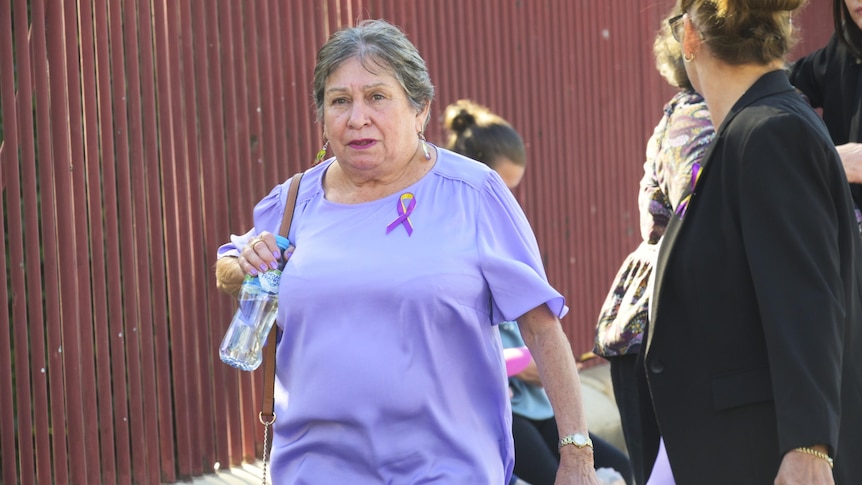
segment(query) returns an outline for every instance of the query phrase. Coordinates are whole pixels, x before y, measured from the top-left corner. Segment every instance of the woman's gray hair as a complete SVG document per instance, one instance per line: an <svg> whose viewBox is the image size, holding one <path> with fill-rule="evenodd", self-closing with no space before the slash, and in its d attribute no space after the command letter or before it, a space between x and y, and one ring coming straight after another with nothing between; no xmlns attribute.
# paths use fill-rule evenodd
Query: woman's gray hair
<svg viewBox="0 0 862 485"><path fill-rule="evenodd" d="M434 87L431 82L425 62L416 48L399 28L383 20L366 20L353 27L344 28L332 34L318 52L313 81L313 93L318 122L323 119L325 85L328 78L343 62L356 57L365 68L372 72L381 69L392 73L404 90L411 104L418 112L429 105L434 95Z"/></svg>

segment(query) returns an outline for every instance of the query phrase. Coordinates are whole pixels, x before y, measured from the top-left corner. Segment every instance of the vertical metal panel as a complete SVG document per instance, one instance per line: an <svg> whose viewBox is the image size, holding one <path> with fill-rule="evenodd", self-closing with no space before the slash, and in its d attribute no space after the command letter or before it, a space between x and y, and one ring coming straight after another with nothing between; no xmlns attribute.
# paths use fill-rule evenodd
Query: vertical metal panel
<svg viewBox="0 0 862 485"><path fill-rule="evenodd" d="M50 96L51 162L53 166L49 186L54 190L54 207L43 207L55 221L56 238L45 239L43 248L47 261L49 253L56 261L58 298L46 300L50 314L56 315L56 323L59 327L58 370L62 369L62 383L64 391L65 431L70 443L82 443L80 447L66 446L71 481L84 483L88 481L86 459L82 452L86 447L83 408L78 391L81 377L80 345L78 328L82 323L80 319L77 282L76 241L74 227L73 192L71 181L73 172L69 109L70 87L77 83L68 79L65 36L66 25L63 5L46 10L49 85L51 92ZM59 242L65 249L61 258ZM61 424L54 422L54 428Z"/></svg>
<svg viewBox="0 0 862 485"><path fill-rule="evenodd" d="M99 113L99 158L91 161L92 166L99 166L102 173L91 173L91 180L110 182L96 184L91 193L103 206L97 209L98 217L104 217L104 226L90 237L102 236L93 243L96 248L91 257L104 257L104 269L100 268L101 262L93 266L93 280L105 281L94 288L105 286L104 301L97 304L96 316L106 312L106 322L96 322L99 348L100 405L101 427L103 433L110 433L114 440L102 440L113 451L116 458L114 478L116 483L125 484L131 483L131 453L129 424L126 406L128 393L125 377L126 371L123 332L123 290L119 272L121 263L118 194L116 182L117 176L117 146L123 140L114 129L114 112L113 101L117 92L112 85L112 77L119 83L122 77L117 77L117 52L111 53L110 44L117 42L119 29L118 13L110 10L107 0L98 0L93 2L95 38L96 71L87 75L96 78Z"/></svg>
<svg viewBox="0 0 862 485"><path fill-rule="evenodd" d="M199 250L183 240L200 241L201 215L198 207L201 191L199 176L203 147L199 127L197 95L204 96L205 73L196 70L196 44L200 44L201 29L205 27L194 14L192 0L179 3L179 37L182 56L180 60L181 104L183 111L181 130L185 150L177 160L178 187L184 196L176 200L177 219L175 227L165 235L170 239L176 238L182 240L179 249L181 265L187 274L203 274L199 259L194 256ZM200 278L184 279L178 282L182 322L180 334L184 351L179 360L181 374L186 386L182 396L185 425L188 435L186 442L188 455L180 457L180 470L195 475L202 472L205 453L198 444L202 442L204 417L191 411L199 403L199 397L205 395L201 388L203 375L199 364L201 352L205 351L199 344L200 337L197 327L200 316L197 292L204 280Z"/></svg>
<svg viewBox="0 0 862 485"><path fill-rule="evenodd" d="M121 298L112 304L119 305L116 320L111 321L111 329L114 337L113 366L112 373L115 386L114 412L115 426L123 441L118 442L119 478L123 483L131 483L138 479L135 471L140 474L141 458L135 451L141 449L138 433L142 430L139 421L131 418L138 415L140 400L140 390L124 376L138 376L136 348L130 345L130 327L136 324L137 289L134 284L133 273L135 262L136 242L133 235L130 169L130 153L127 75L125 68L126 56L123 23L123 12L115 2L108 2L110 38L110 96L104 101L112 103L113 142L114 154L111 167L115 192L107 203L115 206L117 223L106 239L117 258L114 265L109 265L109 279L115 281L121 292Z"/></svg>
<svg viewBox="0 0 862 485"><path fill-rule="evenodd" d="M141 78L139 53L137 12L134 3L130 2L117 14L123 21L122 40L123 65L116 65L116 69L124 69L125 83L120 101L124 108L123 120L119 124L124 133L124 157L117 157L119 197L121 210L120 233L124 295L124 322L123 333L127 362L128 415L132 452L132 478L134 483L149 483L150 470L147 464L147 431L149 427L145 416L145 397L148 393L143 386L146 369L145 351L141 342L141 330L146 328L145 315L149 289L142 279L146 272L146 237L142 237L137 229L146 227L145 217L142 213L146 194L141 192L145 186L142 168L145 162L143 151L140 87ZM120 47L116 43L112 48Z"/></svg>
<svg viewBox="0 0 862 485"><path fill-rule="evenodd" d="M15 98L16 87L13 51L12 7L10 2L0 13L0 102L4 141L0 146L0 188L8 196L0 198L0 210L4 215L4 223L0 228L0 241L4 241L3 250L0 254L0 266L11 279L11 288L7 287L5 278L0 288L0 298L9 302L9 311L0 314L0 389L16 389L18 392L0 392L0 460L4 464L0 478L7 483L16 483L17 477L24 476L34 482L35 458L32 451L33 437L28 433L16 433L16 421L27 430L32 428L31 404L31 392L28 372L27 355L24 351L15 353L13 362L12 348L27 348L27 326L14 325L15 322L26 322L26 298L24 293L16 294L16 290L24 289L24 268L15 263L24 261L22 240L18 237L8 237L7 233L15 235L22 233L20 195L21 191L18 161L19 138ZM21 460L19 473L18 455Z"/></svg>
<svg viewBox="0 0 862 485"><path fill-rule="evenodd" d="M67 237L74 239L74 243L67 246L68 254L63 258L68 264L63 272L64 286L62 306L65 329L69 329L72 337L74 353L65 355L74 357L78 372L73 381L66 379L66 385L75 403L70 409L80 406L80 415L82 420L81 439L76 439L70 432L70 441L79 445L70 458L84 461L84 477L89 482L97 481L102 467L99 454L87 454L90 447L97 447L99 436L95 376L93 315L90 304L92 299L90 280L90 266L83 263L89 261L89 248L87 230L86 169L84 145L83 86L79 73L84 68L92 68L92 64L86 65L81 63L92 59L91 54L83 59L79 49L78 11L75 2L66 2L58 11L63 13L65 58L63 79L59 83L65 85L67 104L67 134L69 138L68 167L64 178L70 194L65 209L68 226Z"/></svg>
<svg viewBox="0 0 862 485"><path fill-rule="evenodd" d="M54 212L55 206L53 166L50 161L53 155L51 142L52 132L50 98L48 48L46 36L47 22L44 5L40 0L29 4L34 20L31 31L33 55L33 69L35 85L36 115L36 128L38 135L38 153L47 159L38 164L38 176L42 209L39 215L41 234L31 232L27 241L41 246L44 241L56 241L58 231ZM65 412L62 357L62 339L58 304L60 300L59 275L56 246L44 251L41 271L44 276L42 292L46 302L44 313L46 325L38 327L40 332L44 330L48 350L46 370L48 374L48 391L50 395L50 415L46 422L47 429L59 429L66 420ZM68 457L64 433L54 434L51 438L53 481L66 482L70 479L67 466ZM34 275L28 271L28 276Z"/></svg>
<svg viewBox="0 0 862 485"><path fill-rule="evenodd" d="M239 144L237 134L241 131L237 114L237 85L233 74L242 70L237 67L237 61L242 58L242 54L235 45L236 28L234 23L241 19L241 14L235 10L240 6L238 2L223 0L217 4L218 27L220 34L219 42L220 54L219 59L221 71L218 75L221 79L222 87L220 91L223 105L222 116L218 121L223 132L225 143L222 158L213 160L210 168L216 181L210 189L221 191L220 195L209 202L207 222L212 226L212 231L229 232L228 215L230 204L230 194L222 188L230 187L228 181L238 179ZM237 382L232 373L227 372L226 366L215 366L213 370L212 382L214 390L213 395L214 415L227 417L228 426L215 427L214 432L215 460L221 464L227 465L232 464L230 455L239 456L244 442L232 433L231 429L238 429L239 415L236 403L232 400L216 398L216 393L237 393ZM218 315L228 315L230 310L225 298L211 298L209 307L213 310L206 322L217 328L223 328L223 324L219 326ZM208 230L207 241L209 247L218 240L211 240ZM213 250L208 247L205 254L214 254ZM218 345L219 341L214 341L214 345ZM208 259L214 259L214 255Z"/></svg>
<svg viewBox="0 0 862 485"><path fill-rule="evenodd" d="M189 197L185 202L190 221L187 232L192 243L184 245L188 255L188 269L191 274L205 274L211 263L204 260L205 213L201 206L206 203L205 192L206 173L212 156L212 104L210 80L207 74L207 23L202 9L208 7L207 2L191 1L190 17L185 22L191 24L192 40L191 46L194 57L184 59L185 66L193 71L193 96L185 99L188 112L198 113L200 117L196 124L187 124L187 138L191 141L190 146L196 146L195 155L187 159L188 165L185 171L188 175ZM189 397L193 399L197 396L196 405L200 412L190 417L192 425L193 452L191 472L196 475L213 467L212 427L207 416L212 414L213 400L205 397L212 395L209 368L213 354L208 342L209 335L206 317L205 292L206 279L201 278L184 285L184 298L192 312L189 327L190 345L188 349L191 356L189 372L193 380L192 392ZM196 443L210 443L205 448Z"/></svg>
<svg viewBox="0 0 862 485"><path fill-rule="evenodd" d="M191 77L187 67L184 73L181 61L184 57L190 62L184 44L185 37L190 38L189 27L181 18L182 5L166 1L164 7L168 27L166 40L170 65L168 82L173 89L171 120L173 145L171 155L167 160L170 177L164 179L166 200L166 240L169 246L167 267L172 270L168 279L168 301L171 318L171 342L179 349L183 349L181 354L173 353L174 403L176 414L176 465L179 478L188 477L191 473L195 442L192 430L196 424L192 415L195 392L189 373L190 352L184 351L190 347L188 333L193 322L186 298L184 284L191 274L185 267L187 245L179 236L188 232L188 221L182 206L182 199L189 196L184 174L187 167L183 162L191 157L189 145L195 140L189 140L186 130L185 99L188 95L187 86Z"/></svg>
<svg viewBox="0 0 862 485"><path fill-rule="evenodd" d="M156 85L159 107L157 114L160 168L156 183L162 187L162 212L164 232L177 231L177 220L176 201L180 197L177 179L177 160L181 155L183 145L181 137L181 115L177 45L176 8L175 3L162 0L153 2L153 16L156 75ZM164 393L160 392L160 409L170 409L172 414L159 413L165 427L163 432L160 427L162 455L171 450L170 460L163 464L163 480L171 482L177 478L177 470L182 459L188 460L188 409L186 396L188 388L187 382L177 372L178 365L171 365L170 374L172 379ZM170 354L172 363L174 354L182 351L177 333L188 322L181 319L181 298L180 277L185 275L178 253L181 241L178 237L169 238L166 234L163 240L165 279L160 285L164 285L167 302L168 317L162 323L161 351L168 352L167 337L173 350Z"/></svg>
<svg viewBox="0 0 862 485"><path fill-rule="evenodd" d="M157 123L157 85L154 46L154 30L152 4L147 1L138 1L139 34L141 45L145 47L140 49L143 141L143 159L141 164L140 185L146 185L145 200L141 207L147 223L139 225L141 241L146 241L146 251L142 251L139 257L139 267L143 268L139 280L142 288L149 289L148 297L142 306L141 340L144 351L144 388L146 393L144 405L145 419L148 429L159 430L158 434L147 432L147 457L150 483L174 480L173 455L173 409L171 405L170 342L168 332L168 310L166 292L166 272L162 218L163 208L161 195L158 128Z"/></svg>
<svg viewBox="0 0 862 485"><path fill-rule="evenodd" d="M262 162L263 124L260 116L262 103L260 92L259 42L257 36L258 29L257 22L262 14L258 4L246 4L244 21L242 25L245 44L245 56L246 62L243 81L246 87L244 108L249 130L249 144L245 149L248 154L252 166L248 169L247 164L241 164L240 175L244 180L241 206L235 208L240 211L237 218L238 225L231 225L231 232L236 233L243 233L253 226L250 210L260 198L253 195L265 193L264 183L272 182L264 177ZM240 420L245 443L258 430L253 426L254 422L249 420L249 415L254 416L259 394L258 375L254 380L244 372L232 370L239 382L239 395L247 397L240 400ZM243 458L251 455L256 451L243 448ZM254 443L258 443L261 438L254 436Z"/></svg>
<svg viewBox="0 0 862 485"><path fill-rule="evenodd" d="M52 475L50 425L50 413L48 403L48 383L44 326L29 322L42 322L44 314L40 298L31 296L43 293L40 263L40 248L38 242L39 215L37 209L37 175L33 99L36 81L33 68L36 53L44 53L44 28L33 30L33 46L31 42L27 3L23 0L17 0L14 9L15 62L17 66L18 90L17 120L19 153L18 170L20 174L21 194L20 205L16 207L18 201L16 192L7 193L10 241L22 240L24 253L13 251L12 255L23 259L11 259L9 269L13 272L11 296L26 301L26 315L20 306L13 305L13 315L16 332L15 348L30 348L29 356L16 354L16 389L12 392L26 392L29 381L32 386L32 396L17 396L20 463L20 477L23 482L50 482ZM6 174L14 173L6 163L16 152L7 147L7 157L4 161ZM16 225L21 232L19 237L12 231ZM33 441L35 445L33 449L23 449ZM15 216L21 218L17 224L10 221ZM15 465L13 461L7 466L14 471ZM29 335L29 340L22 334L25 330ZM22 276L27 281L20 287ZM10 176L6 184L13 184ZM29 437L29 429L33 429L33 435ZM35 470L31 468L34 460L35 454Z"/></svg>
<svg viewBox="0 0 862 485"><path fill-rule="evenodd" d="M89 236L86 246L82 237L79 249L90 251L79 255L79 260L89 260L91 265L80 265L89 271L92 291L87 300L92 302L92 308L85 306L91 313L93 337L93 348L89 351L96 356L91 376L98 382L107 383L111 378L107 300L104 296L107 292L105 253L102 244L104 237L102 222L102 188L99 165L98 78L93 75L82 75L82 82L84 137L84 154L78 163L85 164L86 188L86 200L81 205L88 218ZM98 402L103 406L112 400L110 386L101 385L89 392L82 392L95 400L86 411L90 413L91 425L97 427L98 437L91 441L99 443L99 464L93 476L106 482L116 482L116 460L114 454L114 428L112 420L99 415ZM90 2L80 2L79 6L81 73L93 73L97 72L96 47L96 37L100 34L94 33L96 15Z"/></svg>
<svg viewBox="0 0 862 485"><path fill-rule="evenodd" d="M205 274L209 265L206 259L205 226L206 206L212 199L208 195L208 187L212 184L210 164L214 157L214 144L213 129L216 100L212 90L209 66L208 30L218 27L208 25L204 9L215 7L197 0L188 2L191 8L183 11L190 14L185 23L190 26L192 57L186 57L184 64L191 72L194 95L185 99L188 112L200 113L195 125L188 124L187 138L197 144L196 155L187 158L190 190L187 209L192 218L187 231L189 243L185 245L189 253L188 268L191 274ZM189 350L192 356L190 373L194 381L193 388L195 392L188 397L196 401L197 415L191 416L194 451L191 472L196 475L203 470L210 469L214 463L213 446L199 447L194 443L213 443L213 430L206 416L213 413L213 402L210 375L208 371L212 355L206 313L205 279L195 279L184 285L184 297L194 310L194 316L188 323L191 337Z"/></svg>
<svg viewBox="0 0 862 485"><path fill-rule="evenodd" d="M206 50L207 69L206 74L210 82L208 99L204 101L211 106L212 114L209 120L207 142L213 153L206 155L202 164L204 197L203 207L204 215L203 261L206 268L208 262L215 260L218 235L229 231L226 220L211 216L218 206L226 203L220 189L227 185L224 162L226 156L225 145L217 141L226 139L223 121L228 101L221 76L224 71L222 64L222 48L219 33L229 36L230 32L223 32L219 23L219 17L227 17L221 11L227 7L222 4L211 4L202 12L203 4L199 2L197 8L200 15L206 18L207 29ZM208 411L215 415L225 415L225 400L220 398L223 388L224 372L213 372L205 395L208 402ZM224 433L224 429L211 427L205 422L212 444L212 463L204 464L205 468L215 462L228 464L230 454L228 448L231 442ZM214 309L217 316L226 313L223 299L210 298L206 317L198 322L198 329L207 339L206 349L215 349L220 343L210 331L212 316L209 309ZM212 351L201 353L207 360L211 359ZM209 285L201 285L203 290L210 294ZM237 446L242 443L236 440Z"/></svg>
<svg viewBox="0 0 862 485"><path fill-rule="evenodd" d="M234 232L239 233L250 226L248 209L255 201L247 189L253 186L253 180L249 180L249 171L243 162L251 157L251 150L257 139L252 130L249 107L253 102L246 84L246 72L251 67L247 64L250 48L245 41L246 29L250 15L244 22L241 12L233 5L234 17L240 21L235 23L235 37L240 56L233 75L235 80L237 97L236 113L237 119L237 157L230 162L228 172L234 181L228 188L230 196L228 227ZM233 390L234 394L225 394L247 396L247 399L239 399L232 407L238 414L229 417L231 426L228 430L233 438L231 445L230 454L231 463L235 464L253 454L256 435L258 430L253 426L257 423L249 418L254 416L258 393L253 386L253 381L241 372L221 366L230 386L225 391ZM226 328L227 320L222 318L221 325L217 324L213 326L221 330Z"/></svg>

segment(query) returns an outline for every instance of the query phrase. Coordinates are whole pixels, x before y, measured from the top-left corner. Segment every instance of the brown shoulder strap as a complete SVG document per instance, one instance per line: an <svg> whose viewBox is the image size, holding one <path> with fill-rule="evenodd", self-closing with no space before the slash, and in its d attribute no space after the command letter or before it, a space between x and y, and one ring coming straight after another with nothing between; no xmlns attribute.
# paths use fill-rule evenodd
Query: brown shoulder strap
<svg viewBox="0 0 862 485"><path fill-rule="evenodd" d="M275 367L276 359L276 341L277 325L273 325L267 338L267 342L263 350L263 397L259 419L263 424L268 425L275 421L274 404ZM298 193L299 186L303 173L299 172L292 177L288 192L280 233L284 237L288 237Z"/></svg>

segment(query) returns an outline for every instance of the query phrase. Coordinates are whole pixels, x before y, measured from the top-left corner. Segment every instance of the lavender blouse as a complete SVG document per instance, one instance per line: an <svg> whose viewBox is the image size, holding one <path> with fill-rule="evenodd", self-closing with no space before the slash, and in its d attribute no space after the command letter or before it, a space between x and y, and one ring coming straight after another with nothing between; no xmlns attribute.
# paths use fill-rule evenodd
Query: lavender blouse
<svg viewBox="0 0 862 485"><path fill-rule="evenodd" d="M464 483L505 484L511 475L514 460L507 382L497 324L515 318L544 303L560 318L568 311L562 296L547 283L535 237L519 205L496 173L476 162L437 147L438 159L430 172L414 185L380 200L350 205L327 201L320 181L333 159L314 167L303 177L289 238L297 247L282 275L277 325L284 331L277 348L276 413L271 467L274 483L309 484L352 483L373 484ZM254 210L255 229L221 247L218 255L236 255L249 238L261 230L278 232L289 182L277 186Z"/></svg>

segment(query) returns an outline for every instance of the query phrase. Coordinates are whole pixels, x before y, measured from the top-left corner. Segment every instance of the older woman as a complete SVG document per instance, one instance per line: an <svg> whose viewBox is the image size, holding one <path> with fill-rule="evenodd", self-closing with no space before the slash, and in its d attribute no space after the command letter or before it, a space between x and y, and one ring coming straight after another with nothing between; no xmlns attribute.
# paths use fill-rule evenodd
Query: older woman
<svg viewBox="0 0 862 485"><path fill-rule="evenodd" d="M383 21L367 21L334 33L319 51L314 76L314 97L323 131L334 156L307 171L302 179L289 237L296 247L282 274L277 324L283 333L277 347L276 412L272 458L273 479L277 483L506 483L514 465L511 418L497 323L516 319L536 360L557 415L563 454L557 483L596 483L591 448L580 439L588 433L582 410L576 368L569 344L557 319L567 312L563 297L548 284L534 236L518 204L494 170L426 143L422 135L434 92L422 57L399 29ZM266 268L278 255L272 234L279 229L288 184L278 186L255 207L255 228L220 248L220 263L251 274Z"/></svg>
<svg viewBox="0 0 862 485"><path fill-rule="evenodd" d="M516 475L532 485L553 485L559 463L558 436L552 408L533 360L529 358L523 369L509 377L513 418L512 427L516 456L514 470ZM455 152L486 164L498 173L507 187L513 190L518 186L526 170L526 149L522 137L507 121L486 107L463 98L445 108L443 128L449 133L447 148ZM591 433L589 437L594 447L594 461L599 473L608 476L616 475L624 485L630 483L631 467L627 456L607 442ZM522 349L524 342L515 322L506 322L498 325L504 349ZM616 470L617 474L601 468Z"/></svg>
<svg viewBox="0 0 862 485"><path fill-rule="evenodd" d="M862 484L862 372L858 349L862 348L862 293L862 240L858 237L851 195L838 155L821 120L791 86L783 69L783 57L792 45L792 14L805 0L679 0L680 15L669 20L681 45L690 81L704 97L717 130L686 209L670 222L660 250L644 357L652 404L677 484ZM655 435L644 438L657 442Z"/></svg>

